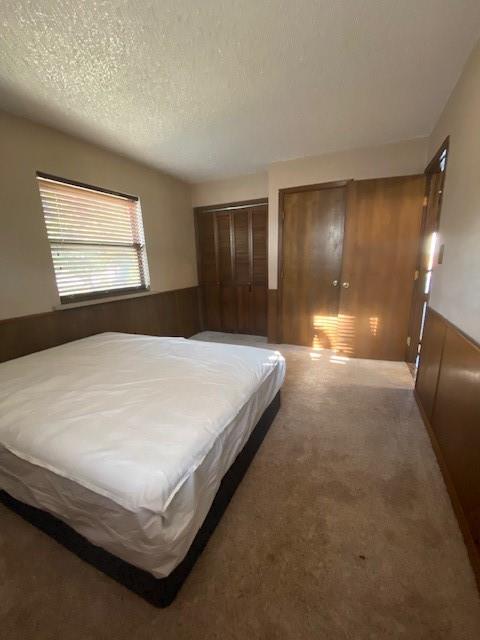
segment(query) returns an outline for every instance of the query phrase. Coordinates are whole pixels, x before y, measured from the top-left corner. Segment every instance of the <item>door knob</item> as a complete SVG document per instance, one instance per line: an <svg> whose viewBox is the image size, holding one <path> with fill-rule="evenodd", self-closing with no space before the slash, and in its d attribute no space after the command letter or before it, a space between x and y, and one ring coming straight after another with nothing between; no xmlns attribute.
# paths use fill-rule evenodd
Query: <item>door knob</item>
<svg viewBox="0 0 480 640"><path fill-rule="evenodd" d="M346 289L350 287L350 283L348 282L343 282L342 285L342 287Z"/></svg>
<svg viewBox="0 0 480 640"><path fill-rule="evenodd" d="M339 281L337 280L333 280L332 283L331 283L333 287L337 287L339 283Z"/></svg>

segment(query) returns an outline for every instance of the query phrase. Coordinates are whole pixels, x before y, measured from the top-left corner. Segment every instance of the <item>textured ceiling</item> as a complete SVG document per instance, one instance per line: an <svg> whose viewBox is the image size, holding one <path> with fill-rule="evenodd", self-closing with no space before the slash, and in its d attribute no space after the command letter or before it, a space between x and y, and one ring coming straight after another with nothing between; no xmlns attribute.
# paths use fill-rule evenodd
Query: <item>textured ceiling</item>
<svg viewBox="0 0 480 640"><path fill-rule="evenodd" d="M248 173L265 168L270 162L429 135L480 32L480 0L76 0L0 0L0 107L96 142L191 181Z"/></svg>

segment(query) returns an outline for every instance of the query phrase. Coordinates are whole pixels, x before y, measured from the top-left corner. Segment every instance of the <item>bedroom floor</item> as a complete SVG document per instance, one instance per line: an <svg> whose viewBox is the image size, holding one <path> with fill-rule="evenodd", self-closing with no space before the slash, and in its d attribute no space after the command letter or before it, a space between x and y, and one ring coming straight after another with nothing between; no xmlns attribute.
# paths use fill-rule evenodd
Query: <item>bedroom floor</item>
<svg viewBox="0 0 480 640"><path fill-rule="evenodd" d="M282 408L208 546L171 608L156 610L61 547L0 505L0 635L3 640L78 640L115 638L119 640L310 639L455 639L480 639L480 602L465 549L429 441L412 396L412 377L405 364L360 360L344 360L327 351L313 352L306 348L280 346L287 360L287 378L282 393ZM266 346L261 338L203 332L197 338Z"/></svg>

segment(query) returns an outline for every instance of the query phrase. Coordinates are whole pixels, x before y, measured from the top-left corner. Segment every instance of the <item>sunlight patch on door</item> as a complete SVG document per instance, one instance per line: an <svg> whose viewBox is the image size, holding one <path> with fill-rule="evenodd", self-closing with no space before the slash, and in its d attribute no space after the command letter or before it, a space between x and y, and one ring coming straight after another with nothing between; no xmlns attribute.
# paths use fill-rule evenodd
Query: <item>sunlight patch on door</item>
<svg viewBox="0 0 480 640"><path fill-rule="evenodd" d="M379 318L377 317L371 317L370 316L369 321L370 332L372 336L377 336L379 324Z"/></svg>
<svg viewBox="0 0 480 640"><path fill-rule="evenodd" d="M329 349L335 348L337 338L338 324L338 316L318 315L313 315L313 328L312 349L316 350Z"/></svg>
<svg viewBox="0 0 480 640"><path fill-rule="evenodd" d="M327 349L333 350L336 355L347 357L352 355L354 351L355 327L355 317L343 314L337 315L314 315L312 324L313 326L313 336L311 346L314 353ZM344 363L343 359L337 361Z"/></svg>

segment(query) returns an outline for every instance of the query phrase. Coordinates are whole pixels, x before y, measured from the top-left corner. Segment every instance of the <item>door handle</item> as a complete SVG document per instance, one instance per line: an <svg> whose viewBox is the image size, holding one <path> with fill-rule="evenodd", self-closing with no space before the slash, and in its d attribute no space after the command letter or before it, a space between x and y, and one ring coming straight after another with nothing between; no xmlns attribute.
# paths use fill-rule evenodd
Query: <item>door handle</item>
<svg viewBox="0 0 480 640"><path fill-rule="evenodd" d="M347 281L345 282L343 282L342 285L343 288L348 289L350 287L350 283Z"/></svg>
<svg viewBox="0 0 480 640"><path fill-rule="evenodd" d="M337 287L339 283L339 281L337 280L333 280L331 284L333 287Z"/></svg>

